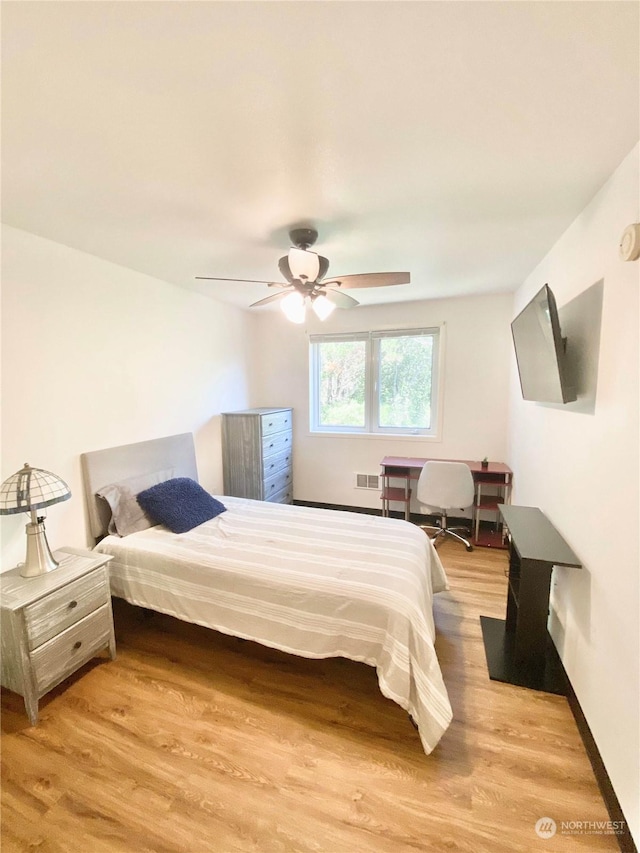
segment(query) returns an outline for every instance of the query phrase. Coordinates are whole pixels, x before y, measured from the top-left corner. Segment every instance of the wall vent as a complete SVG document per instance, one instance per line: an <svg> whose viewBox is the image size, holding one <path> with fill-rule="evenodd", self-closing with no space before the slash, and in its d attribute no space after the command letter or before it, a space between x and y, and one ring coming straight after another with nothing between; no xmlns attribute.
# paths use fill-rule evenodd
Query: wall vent
<svg viewBox="0 0 640 853"><path fill-rule="evenodd" d="M375 490L380 490L380 476L376 474L355 473L355 488Z"/></svg>

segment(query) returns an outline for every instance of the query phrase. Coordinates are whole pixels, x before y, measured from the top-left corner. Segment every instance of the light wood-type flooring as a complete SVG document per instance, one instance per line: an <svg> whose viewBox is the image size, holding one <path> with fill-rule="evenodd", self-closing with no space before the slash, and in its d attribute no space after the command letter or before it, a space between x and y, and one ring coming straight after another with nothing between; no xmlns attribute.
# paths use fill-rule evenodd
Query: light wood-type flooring
<svg viewBox="0 0 640 853"><path fill-rule="evenodd" d="M478 615L504 617L506 552L477 548L471 555L456 543L442 543L440 552L452 589L435 597L437 647L455 718L436 750L426 757L407 714L379 693L374 668L341 659L314 661L290 656L159 615L144 619L140 610L118 601L116 609L117 660L95 660L42 700L39 726L29 727L20 696L2 692L2 852L137 853L213 853L294 851L328 853L411 853L421 852L508 853L515 851L617 851L613 836L560 834L561 821L605 821L609 819L566 699L488 680ZM533 828L542 816L556 820L558 833L547 841L538 837Z"/></svg>

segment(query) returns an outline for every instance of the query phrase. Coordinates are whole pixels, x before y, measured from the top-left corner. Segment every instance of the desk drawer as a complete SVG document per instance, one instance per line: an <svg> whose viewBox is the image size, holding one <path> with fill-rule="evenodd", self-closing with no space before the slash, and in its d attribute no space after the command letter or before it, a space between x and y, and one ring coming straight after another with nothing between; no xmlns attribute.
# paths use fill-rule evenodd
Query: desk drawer
<svg viewBox="0 0 640 853"><path fill-rule="evenodd" d="M500 472L486 472L484 471L478 472L473 471L473 477L475 484L485 484L504 485L508 483L509 479L508 475Z"/></svg>
<svg viewBox="0 0 640 853"><path fill-rule="evenodd" d="M37 692L41 695L75 671L110 642L112 627L110 605L105 605L100 608L32 652L31 657Z"/></svg>
<svg viewBox="0 0 640 853"><path fill-rule="evenodd" d="M262 434L264 438L272 434L291 429L292 419L292 415L290 410L278 412L274 412L269 414L262 415Z"/></svg>
<svg viewBox="0 0 640 853"><path fill-rule="evenodd" d="M95 571L65 586L23 609L28 641L28 649L32 651L104 604L109 600L110 594L106 568L102 567Z"/></svg>

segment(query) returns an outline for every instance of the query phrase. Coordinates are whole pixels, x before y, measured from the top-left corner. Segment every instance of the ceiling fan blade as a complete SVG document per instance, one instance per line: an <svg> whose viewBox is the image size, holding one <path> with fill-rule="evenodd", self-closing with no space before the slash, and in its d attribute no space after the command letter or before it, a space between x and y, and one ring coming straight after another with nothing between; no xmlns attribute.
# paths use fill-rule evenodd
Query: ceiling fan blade
<svg viewBox="0 0 640 853"><path fill-rule="evenodd" d="M320 292L320 293L326 296L326 298L338 307L349 309L358 306L360 303L345 293L327 288L323 287Z"/></svg>
<svg viewBox="0 0 640 853"><path fill-rule="evenodd" d="M318 256L319 264L319 271L317 276L316 281L320 282L324 278L328 271L329 265L328 259L322 256Z"/></svg>
<svg viewBox="0 0 640 853"><path fill-rule="evenodd" d="M280 271L284 277L289 283L293 283L293 275L290 268L288 256L283 256L285 257L281 257L278 264Z"/></svg>
<svg viewBox="0 0 640 853"><path fill-rule="evenodd" d="M256 302L251 304L249 307L255 307L263 305L271 302L276 301L282 298L294 289L292 288L287 288L287 292L282 291L268 296L259 300Z"/></svg>
<svg viewBox="0 0 640 853"><path fill-rule="evenodd" d="M242 279L219 277L196 276L195 278L199 280L212 280L217 281L238 282L253 283L262 284L266 284L270 286L284 286L279 283L262 280L258 280L252 279L248 280L246 279Z"/></svg>
<svg viewBox="0 0 640 853"><path fill-rule="evenodd" d="M387 273L377 273L359 274L336 277L322 283L330 287L351 288L362 288L388 286L406 284L410 283L410 272L391 272Z"/></svg>

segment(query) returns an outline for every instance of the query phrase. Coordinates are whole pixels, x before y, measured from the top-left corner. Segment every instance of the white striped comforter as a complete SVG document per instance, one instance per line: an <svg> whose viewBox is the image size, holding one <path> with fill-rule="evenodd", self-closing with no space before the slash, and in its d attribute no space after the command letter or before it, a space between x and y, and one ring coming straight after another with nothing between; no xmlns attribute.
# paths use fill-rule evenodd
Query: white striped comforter
<svg viewBox="0 0 640 853"><path fill-rule="evenodd" d="M424 532L405 521L359 514L263 502L220 496L228 511L185 534L176 535L159 526L122 538L107 536L95 549L116 558L109 564L112 593L132 603L298 655L313 658L340 656L375 666L381 692L409 712L417 724L425 752L430 754L451 721L452 713L434 648L433 593L447 588L446 576L437 554Z"/></svg>

